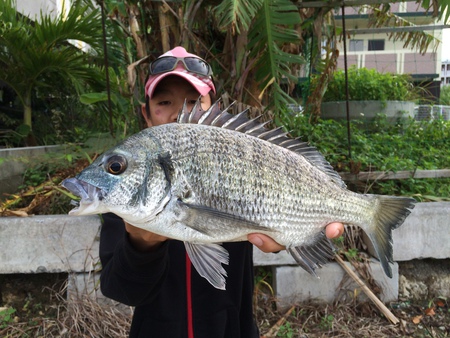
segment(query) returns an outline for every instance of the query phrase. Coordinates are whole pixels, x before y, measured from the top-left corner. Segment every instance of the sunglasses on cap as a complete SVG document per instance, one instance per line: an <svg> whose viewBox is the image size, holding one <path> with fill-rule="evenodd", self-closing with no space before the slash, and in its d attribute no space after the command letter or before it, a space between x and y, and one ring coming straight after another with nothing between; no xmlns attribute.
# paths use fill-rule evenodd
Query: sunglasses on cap
<svg viewBox="0 0 450 338"><path fill-rule="evenodd" d="M184 65L185 69L193 73L204 76L212 76L212 71L211 66L205 61L199 58L195 57L183 57L165 56L157 59L150 64L149 69L150 74L153 75L159 74L171 71L175 69L177 65L180 60Z"/></svg>

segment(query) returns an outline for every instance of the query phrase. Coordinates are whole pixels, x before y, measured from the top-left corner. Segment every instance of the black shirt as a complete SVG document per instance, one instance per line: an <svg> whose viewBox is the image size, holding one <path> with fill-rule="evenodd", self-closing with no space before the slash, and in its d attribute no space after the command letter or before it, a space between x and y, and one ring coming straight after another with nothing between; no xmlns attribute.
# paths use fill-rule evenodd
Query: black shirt
<svg viewBox="0 0 450 338"><path fill-rule="evenodd" d="M100 257L103 269L101 275L101 290L105 296L130 306L136 306L131 327L130 337L144 337L148 338L159 337L188 337L188 327L193 327L193 337L200 338L240 337L245 338L259 337L259 333L253 317L252 301L254 281L252 244L247 242L223 243L229 254L229 265L224 266L227 273L225 291L216 289L205 279L199 275L186 258L186 251L182 242L174 240L166 241L156 252L144 253L138 252L131 246L122 219L112 214L105 214L100 237ZM188 313L192 315L191 326L188 325ZM191 304L190 311L187 305Z"/></svg>

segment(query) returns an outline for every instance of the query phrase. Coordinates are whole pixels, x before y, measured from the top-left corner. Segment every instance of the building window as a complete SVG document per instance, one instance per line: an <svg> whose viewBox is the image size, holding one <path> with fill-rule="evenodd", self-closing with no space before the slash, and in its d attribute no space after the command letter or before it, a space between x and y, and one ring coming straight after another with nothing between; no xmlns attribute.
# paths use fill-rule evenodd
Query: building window
<svg viewBox="0 0 450 338"><path fill-rule="evenodd" d="M384 50L385 48L385 41L383 40L368 40L368 50L371 51L375 51Z"/></svg>
<svg viewBox="0 0 450 338"><path fill-rule="evenodd" d="M363 51L364 49L364 40L360 39L351 39L350 42L349 46L349 50L350 52Z"/></svg>

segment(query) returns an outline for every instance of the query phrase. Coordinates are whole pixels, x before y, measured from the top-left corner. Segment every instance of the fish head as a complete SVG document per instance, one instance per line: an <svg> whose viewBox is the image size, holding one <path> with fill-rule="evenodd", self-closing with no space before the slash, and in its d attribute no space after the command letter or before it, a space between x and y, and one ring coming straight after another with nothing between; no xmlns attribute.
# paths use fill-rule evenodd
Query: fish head
<svg viewBox="0 0 450 338"><path fill-rule="evenodd" d="M62 186L81 198L78 205L68 213L72 215L82 215L99 214L109 212L115 213L126 221L132 224L146 223L156 216L164 207L170 197L170 183L167 179L167 174L161 164L161 152L156 143L143 141L135 138L131 138L101 155L89 166L79 173L76 177L67 179L62 182Z"/></svg>

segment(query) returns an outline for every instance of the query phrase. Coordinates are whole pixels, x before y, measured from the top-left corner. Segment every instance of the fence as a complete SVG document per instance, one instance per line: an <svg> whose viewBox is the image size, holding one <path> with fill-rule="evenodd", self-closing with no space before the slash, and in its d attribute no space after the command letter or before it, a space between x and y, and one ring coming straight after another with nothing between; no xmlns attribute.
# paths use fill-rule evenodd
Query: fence
<svg viewBox="0 0 450 338"><path fill-rule="evenodd" d="M419 105L414 108L414 115L415 119L420 121L425 120L436 119L441 118L446 121L450 119L450 106L440 105Z"/></svg>

